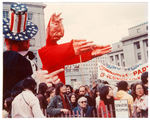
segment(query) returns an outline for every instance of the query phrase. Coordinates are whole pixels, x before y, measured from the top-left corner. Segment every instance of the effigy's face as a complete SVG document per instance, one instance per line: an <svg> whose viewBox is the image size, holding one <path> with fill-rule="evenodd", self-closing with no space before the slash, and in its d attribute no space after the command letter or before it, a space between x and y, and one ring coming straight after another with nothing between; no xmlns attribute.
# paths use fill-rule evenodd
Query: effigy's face
<svg viewBox="0 0 150 120"><path fill-rule="evenodd" d="M64 36L64 28L62 22L62 20L60 19L52 19L50 23L50 25L49 30L50 28L49 33L51 40L57 41L62 37Z"/></svg>

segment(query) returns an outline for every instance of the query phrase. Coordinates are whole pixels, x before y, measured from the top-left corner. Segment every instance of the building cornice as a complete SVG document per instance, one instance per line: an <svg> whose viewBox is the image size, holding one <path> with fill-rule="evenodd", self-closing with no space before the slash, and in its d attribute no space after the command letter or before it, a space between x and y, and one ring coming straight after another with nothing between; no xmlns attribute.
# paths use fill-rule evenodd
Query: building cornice
<svg viewBox="0 0 150 120"><path fill-rule="evenodd" d="M143 32L145 33L140 33L135 35L129 36L122 38L121 42L124 42L130 40L134 38L142 37L143 36L148 35L148 32Z"/></svg>
<svg viewBox="0 0 150 120"><path fill-rule="evenodd" d="M109 53L108 54L108 55L119 52L123 52L123 49L116 49L118 50L113 50Z"/></svg>

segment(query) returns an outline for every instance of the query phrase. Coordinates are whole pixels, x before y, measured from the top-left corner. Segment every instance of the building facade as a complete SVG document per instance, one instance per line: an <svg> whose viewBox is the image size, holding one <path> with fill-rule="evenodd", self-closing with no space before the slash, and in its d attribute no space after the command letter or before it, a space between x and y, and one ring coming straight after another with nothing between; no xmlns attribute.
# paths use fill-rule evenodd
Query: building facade
<svg viewBox="0 0 150 120"><path fill-rule="evenodd" d="M148 62L148 23L146 22L139 25L132 27L128 29L129 35L125 37L122 38L121 41L112 45L112 52L111 52L108 54L109 60L110 63L116 65L124 67L129 67L133 66L137 64L142 64Z"/></svg>
<svg viewBox="0 0 150 120"><path fill-rule="evenodd" d="M29 50L33 52L34 52L35 56L36 56L35 61L40 69L42 66L41 61L38 55L38 49L45 45L46 42L45 41L46 36L45 29L44 11L44 9L46 6L46 5L40 2L21 2L27 5L28 9L28 16L27 14L28 18L27 17L28 21L31 21L38 26L38 31L36 35L31 39L30 40L30 46ZM10 5L13 3L11 2L3 2L3 18L9 17ZM4 50L6 50L5 45L4 46Z"/></svg>
<svg viewBox="0 0 150 120"><path fill-rule="evenodd" d="M85 62L83 62L71 65L67 65L65 68L65 74L66 84L69 84L73 86L71 87L77 88L74 86L79 85L77 86L83 85L87 85L91 86L93 82L98 82L100 81L97 81L98 65L99 62L103 64L109 63L108 62L108 58L107 60L108 56L106 55L104 55L100 57L97 57L89 61Z"/></svg>

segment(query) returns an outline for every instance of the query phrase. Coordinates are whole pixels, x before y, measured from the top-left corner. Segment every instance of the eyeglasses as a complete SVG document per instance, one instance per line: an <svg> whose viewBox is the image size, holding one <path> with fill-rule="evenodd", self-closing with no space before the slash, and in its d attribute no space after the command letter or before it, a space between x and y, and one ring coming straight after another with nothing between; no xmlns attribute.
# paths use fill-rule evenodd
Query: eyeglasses
<svg viewBox="0 0 150 120"><path fill-rule="evenodd" d="M84 103L87 103L87 101L81 101L82 105Z"/></svg>
<svg viewBox="0 0 150 120"><path fill-rule="evenodd" d="M78 91L81 92L86 92L84 91Z"/></svg>

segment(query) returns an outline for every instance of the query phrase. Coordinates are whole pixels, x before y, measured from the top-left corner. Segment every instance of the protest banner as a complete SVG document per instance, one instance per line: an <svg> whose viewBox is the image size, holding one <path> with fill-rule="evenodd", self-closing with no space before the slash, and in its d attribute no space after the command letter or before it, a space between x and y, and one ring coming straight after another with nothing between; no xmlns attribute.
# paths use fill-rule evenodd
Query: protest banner
<svg viewBox="0 0 150 120"><path fill-rule="evenodd" d="M108 65L104 65L100 63L98 65L98 79L103 80L105 80L111 83L112 84L114 84L122 80L129 82L127 83L132 83L140 81L140 80L142 73L146 72L147 70L148 72L148 65L147 63L143 64L136 65L132 67L128 68L119 67L112 65L106 64Z"/></svg>

